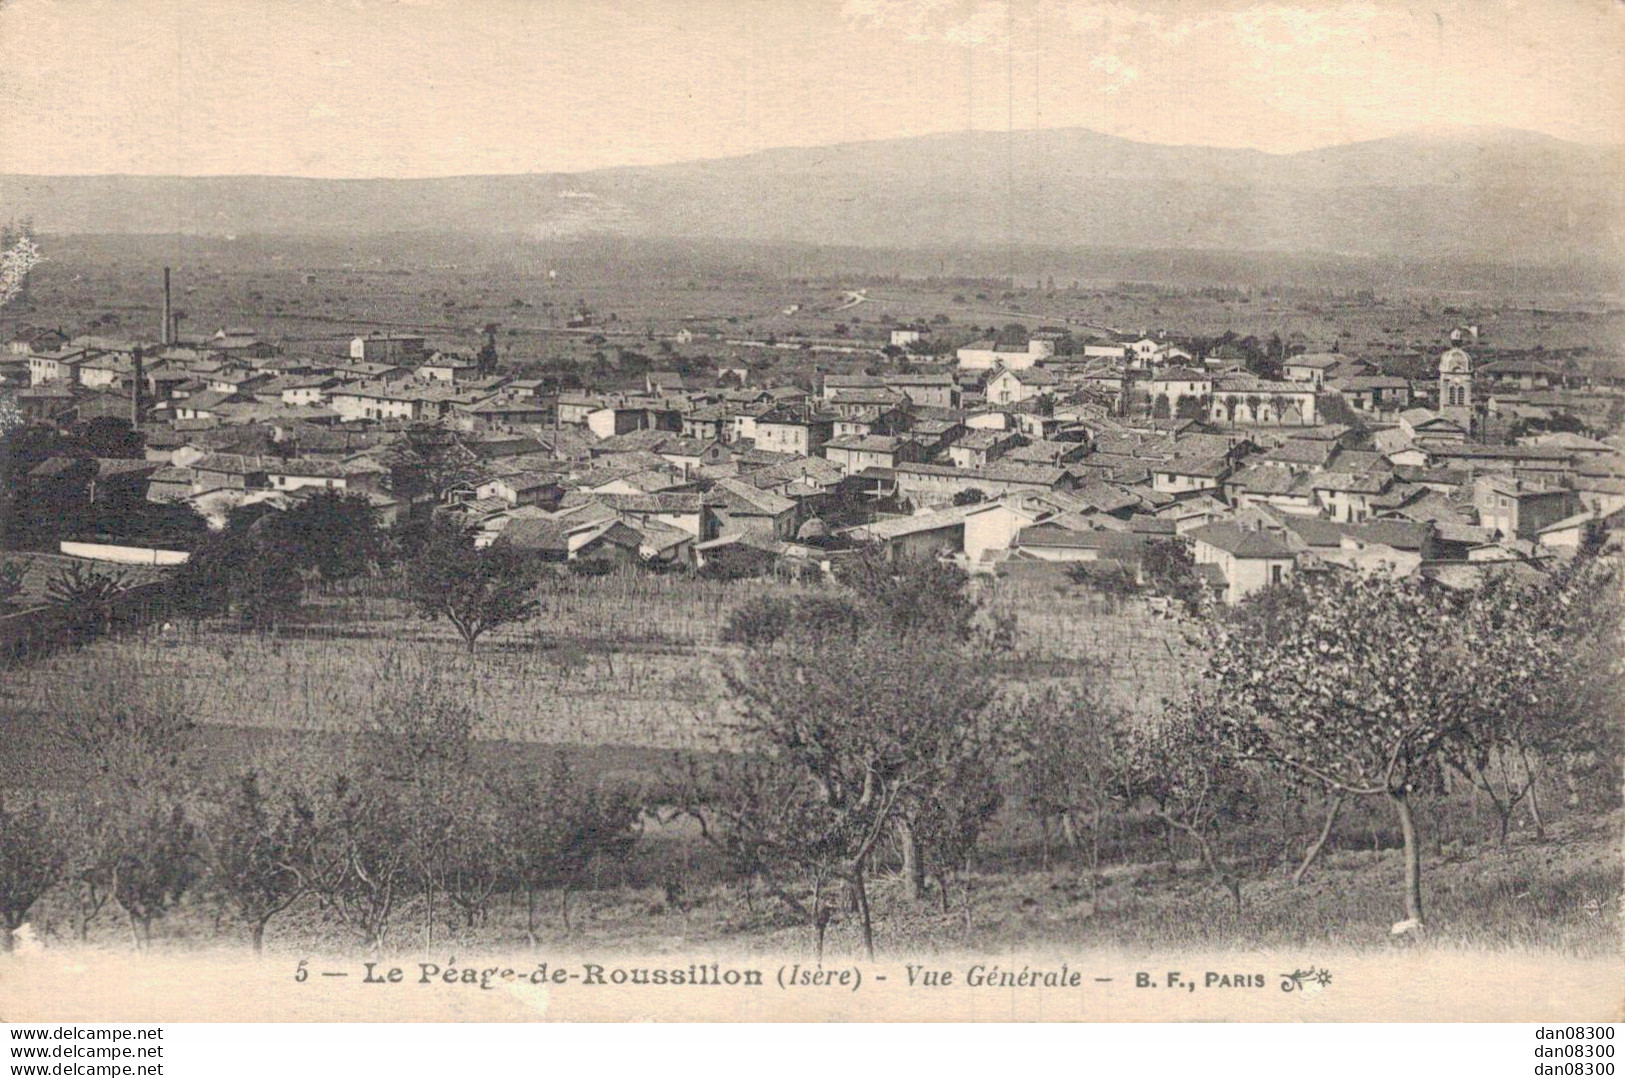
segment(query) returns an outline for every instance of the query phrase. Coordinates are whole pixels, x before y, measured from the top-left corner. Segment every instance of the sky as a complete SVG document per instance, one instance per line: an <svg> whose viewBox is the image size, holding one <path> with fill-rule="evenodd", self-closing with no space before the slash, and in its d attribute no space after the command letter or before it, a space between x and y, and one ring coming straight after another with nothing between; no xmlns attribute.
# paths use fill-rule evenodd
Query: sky
<svg viewBox="0 0 1625 1078"><path fill-rule="evenodd" d="M1082 127L1150 142L1248 147L1279 154L1410 131L1471 125L1519 128L1584 142L1625 142L1625 3L1615 0L1240 3L1181 0L1069 3L1058 0L0 0L0 173L260 174L355 178L570 171L729 156L780 146L812 146L955 131Z"/></svg>

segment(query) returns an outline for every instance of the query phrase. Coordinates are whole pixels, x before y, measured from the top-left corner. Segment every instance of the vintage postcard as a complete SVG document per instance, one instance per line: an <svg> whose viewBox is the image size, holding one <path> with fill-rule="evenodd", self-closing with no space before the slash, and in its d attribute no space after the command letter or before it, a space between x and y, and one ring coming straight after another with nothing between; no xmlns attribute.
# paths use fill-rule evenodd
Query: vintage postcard
<svg viewBox="0 0 1625 1078"><path fill-rule="evenodd" d="M0 3L0 1019L12 1022L297 1021L1618 1021L1625 1017L1625 731L1625 4L1601 0L1271 0L127 0Z"/></svg>

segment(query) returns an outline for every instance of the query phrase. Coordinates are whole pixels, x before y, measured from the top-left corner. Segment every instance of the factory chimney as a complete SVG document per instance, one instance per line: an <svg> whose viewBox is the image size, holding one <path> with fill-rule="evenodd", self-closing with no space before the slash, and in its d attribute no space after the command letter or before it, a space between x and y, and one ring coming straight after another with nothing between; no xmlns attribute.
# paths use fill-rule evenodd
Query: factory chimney
<svg viewBox="0 0 1625 1078"><path fill-rule="evenodd" d="M160 339L162 344L167 347L175 343L173 339L174 327L171 297L171 269L166 266L163 270L163 303L161 335Z"/></svg>

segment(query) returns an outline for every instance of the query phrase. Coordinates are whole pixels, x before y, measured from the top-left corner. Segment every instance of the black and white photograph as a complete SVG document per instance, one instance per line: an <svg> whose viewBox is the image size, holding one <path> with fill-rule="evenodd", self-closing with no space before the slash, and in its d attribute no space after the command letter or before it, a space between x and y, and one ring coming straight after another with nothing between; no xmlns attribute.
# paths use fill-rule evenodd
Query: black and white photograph
<svg viewBox="0 0 1625 1078"><path fill-rule="evenodd" d="M1625 1005L1625 5L1611 0L1078 0L2 0L0 61L0 1021L24 1023L401 1022L1620 1022Z"/></svg>

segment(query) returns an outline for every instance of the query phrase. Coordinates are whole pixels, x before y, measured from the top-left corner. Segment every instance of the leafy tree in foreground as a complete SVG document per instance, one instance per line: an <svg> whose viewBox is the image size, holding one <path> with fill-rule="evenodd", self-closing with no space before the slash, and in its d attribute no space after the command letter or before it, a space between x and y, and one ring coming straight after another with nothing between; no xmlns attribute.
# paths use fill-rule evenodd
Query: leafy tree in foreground
<svg viewBox="0 0 1625 1078"><path fill-rule="evenodd" d="M203 866L199 851L199 834L180 801L157 794L135 798L121 816L115 834L117 844L112 871L112 897L127 914L137 948L144 949L150 945L153 923L167 915L203 876Z"/></svg>
<svg viewBox="0 0 1625 1078"><path fill-rule="evenodd" d="M539 893L552 887L558 890L559 911L565 927L569 928L568 901L571 890L579 883L596 857L623 858L637 839L640 815L636 801L623 791L601 788L582 779L561 756L556 756L543 779L531 777L498 783L495 792L505 869L526 897L526 939L533 950L537 945L536 899Z"/></svg>
<svg viewBox="0 0 1625 1078"><path fill-rule="evenodd" d="M727 678L746 715L739 726L749 751L759 754L770 773L757 777L788 798L779 816L787 837L756 845L805 847L791 859L805 866L817 865L848 883L860 912L865 950L873 953L873 933L867 891L871 857L880 838L894 828L905 847L905 875L917 883L924 873L922 832L947 821L931 819L936 795L964 778L967 761L979 758L990 765L993 741L987 714L995 690L976 652L937 633L897 633L889 627L837 637L799 637L790 648L752 652ZM735 824L748 830L753 826L742 814Z"/></svg>
<svg viewBox="0 0 1625 1078"><path fill-rule="evenodd" d="M1040 823L1047 858L1051 829L1057 826L1068 849L1077 854L1086 847L1081 832L1085 831L1092 889L1098 876L1100 841L1104 823L1125 788L1129 758L1126 728L1120 714L1105 699L1100 672L1090 670L1076 684L1049 688L1011 705L1017 770L1028 792L1029 807Z"/></svg>
<svg viewBox="0 0 1625 1078"><path fill-rule="evenodd" d="M1414 795L1437 782L1443 742L1473 713L1479 688L1458 677L1456 628L1467 602L1462 597L1426 583L1375 576L1363 579L1339 574L1321 574L1269 592L1231 618L1215 622L1217 638L1210 661L1216 692L1212 721L1221 724L1235 752L1308 777L1335 795L1384 798L1398 818L1404 845L1404 910L1409 922L1423 921L1420 848L1414 809Z"/></svg>
<svg viewBox="0 0 1625 1078"><path fill-rule="evenodd" d="M15 932L24 922L35 903L60 879L66 864L66 852L61 833L48 812L37 803L11 811L0 801L0 952L8 952L12 949Z"/></svg>
<svg viewBox="0 0 1625 1078"><path fill-rule="evenodd" d="M261 953L268 923L306 893L313 870L317 835L313 809L294 791L268 790L262 775L251 769L234 776L223 798L222 809L210 828L210 885L228 907L250 927L253 951Z"/></svg>
<svg viewBox="0 0 1625 1078"><path fill-rule="evenodd" d="M1130 805L1141 804L1167 828L1167 835L1183 834L1195 844L1202 863L1217 883L1229 892L1239 913L1242 903L1241 878L1221 855L1220 840L1226 824L1248 822L1254 806L1242 760L1220 722L1215 722L1202 701L1193 699L1188 705L1169 709L1157 725L1133 729L1127 739L1124 796Z"/></svg>

